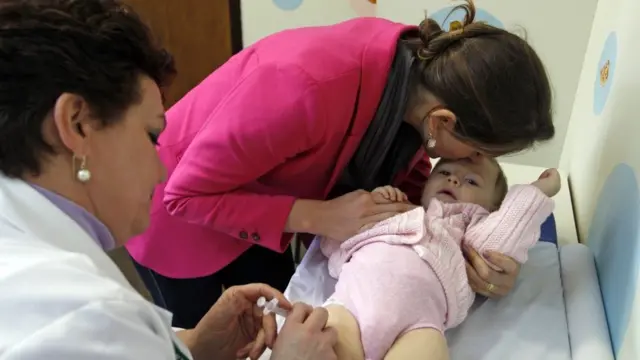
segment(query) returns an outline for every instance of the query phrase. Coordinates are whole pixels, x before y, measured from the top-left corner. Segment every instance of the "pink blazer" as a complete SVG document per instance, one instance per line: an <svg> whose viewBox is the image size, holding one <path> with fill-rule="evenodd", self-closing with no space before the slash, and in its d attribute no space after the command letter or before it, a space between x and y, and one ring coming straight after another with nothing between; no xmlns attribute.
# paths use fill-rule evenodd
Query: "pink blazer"
<svg viewBox="0 0 640 360"><path fill-rule="evenodd" d="M176 278L202 277L217 272L255 244L281 252L287 248L292 235L282 233L295 198L324 199L353 154L375 113L384 88L399 36L412 28L382 19L360 18L331 26L294 29L272 35L243 50L205 79L167 112L168 126L160 138L159 153L169 173L168 181L157 188L153 199L151 223L146 233L130 241L126 247L136 261L165 276ZM399 186L419 200L421 188L430 170L429 159L420 150Z"/></svg>

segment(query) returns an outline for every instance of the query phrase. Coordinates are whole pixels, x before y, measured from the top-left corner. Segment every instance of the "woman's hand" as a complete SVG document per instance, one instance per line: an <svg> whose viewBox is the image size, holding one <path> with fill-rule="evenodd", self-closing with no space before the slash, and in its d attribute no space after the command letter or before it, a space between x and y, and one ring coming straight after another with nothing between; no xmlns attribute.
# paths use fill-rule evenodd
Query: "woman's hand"
<svg viewBox="0 0 640 360"><path fill-rule="evenodd" d="M278 305L284 309L291 309L291 305L280 292L265 284L252 284L228 288L199 323L194 330L190 330L185 342L190 349L195 360L222 359L234 359L250 357L257 360L267 347L271 347L275 344L277 333L277 327L275 318L273 314L264 316L261 308L256 305L258 298L264 297L269 300L275 297L279 301Z"/></svg>
<svg viewBox="0 0 640 360"><path fill-rule="evenodd" d="M327 328L326 324L329 316L327 310L323 308L314 308L305 304L298 303L293 306L293 310L289 313L274 348L270 358L280 360L335 360L337 357L334 348L337 342L337 333L334 328Z"/></svg>
<svg viewBox="0 0 640 360"><path fill-rule="evenodd" d="M514 260L504 255L494 252L490 252L484 256L492 264L490 265L474 250L470 248L463 248L467 260L466 269L470 286L478 294L494 299L502 297L508 294L512 289L518 276L520 269L520 265Z"/></svg>
<svg viewBox="0 0 640 360"><path fill-rule="evenodd" d="M334 199L322 203L320 207L319 214L316 216L318 227L316 234L325 236L334 240L343 241L372 226L379 222L412 209L416 206L407 203L399 202L380 203L376 202L373 194L363 190L358 190Z"/></svg>

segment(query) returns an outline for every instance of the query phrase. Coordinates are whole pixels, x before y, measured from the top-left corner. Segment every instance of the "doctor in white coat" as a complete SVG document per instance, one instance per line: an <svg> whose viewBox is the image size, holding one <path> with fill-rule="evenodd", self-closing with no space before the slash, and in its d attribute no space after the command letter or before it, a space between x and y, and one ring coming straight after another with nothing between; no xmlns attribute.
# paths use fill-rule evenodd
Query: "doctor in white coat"
<svg viewBox="0 0 640 360"><path fill-rule="evenodd" d="M147 227L152 190L167 176L154 147L165 125L160 87L174 74L172 56L155 44L147 29L131 10L112 0L1 0L0 5L0 359L4 360L213 359L257 358L267 346L273 348L273 359L334 359L335 333L325 328L328 313L299 303L293 306L281 333L277 337L274 317L264 317L254 303L259 296L277 297L284 306L291 306L279 292L265 285L249 285L229 289L195 328L175 332L171 327L171 314L144 300L129 284L104 251L121 245Z"/></svg>

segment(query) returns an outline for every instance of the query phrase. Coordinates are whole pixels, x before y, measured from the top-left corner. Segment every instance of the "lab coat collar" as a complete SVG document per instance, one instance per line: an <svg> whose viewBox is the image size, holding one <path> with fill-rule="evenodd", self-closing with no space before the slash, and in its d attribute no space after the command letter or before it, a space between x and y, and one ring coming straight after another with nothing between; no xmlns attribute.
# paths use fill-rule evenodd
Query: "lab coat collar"
<svg viewBox="0 0 640 360"><path fill-rule="evenodd" d="M8 223L23 232L30 235L29 239L45 243L53 247L76 253L84 254L92 260L102 274L111 278L130 290L135 291L118 268L103 250L77 222L68 216L36 190L24 181L0 175L0 220Z"/></svg>

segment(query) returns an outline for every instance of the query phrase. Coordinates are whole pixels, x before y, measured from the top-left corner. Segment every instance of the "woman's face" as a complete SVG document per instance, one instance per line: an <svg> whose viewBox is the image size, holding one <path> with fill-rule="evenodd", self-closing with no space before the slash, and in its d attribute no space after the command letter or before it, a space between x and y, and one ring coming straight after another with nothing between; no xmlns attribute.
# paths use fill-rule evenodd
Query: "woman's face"
<svg viewBox="0 0 640 360"><path fill-rule="evenodd" d="M157 138L165 127L164 109L159 88L153 81L147 78L141 78L140 92L142 101L133 105L125 112L121 121L113 125L97 129L83 125L84 141L81 152L86 156L86 167L92 173L89 182L81 183L76 180L77 186L84 187L90 209L111 231L118 245L122 245L130 238L143 232L149 225L151 197L155 186L165 180L166 172L155 148Z"/></svg>
<svg viewBox="0 0 640 360"><path fill-rule="evenodd" d="M164 108L160 91L154 81L142 77L140 91L142 101L128 109L119 123L93 132L92 137L88 143L87 167L93 175L86 186L96 214L112 232L119 246L130 238L143 232L149 224L151 199L154 187L166 179L166 171L160 160L155 147L158 138L165 126Z"/></svg>

